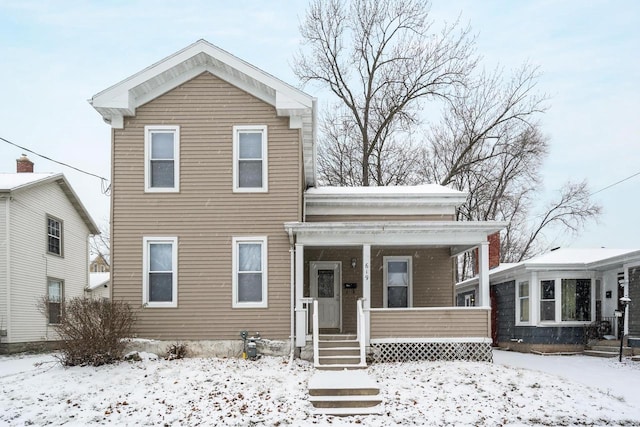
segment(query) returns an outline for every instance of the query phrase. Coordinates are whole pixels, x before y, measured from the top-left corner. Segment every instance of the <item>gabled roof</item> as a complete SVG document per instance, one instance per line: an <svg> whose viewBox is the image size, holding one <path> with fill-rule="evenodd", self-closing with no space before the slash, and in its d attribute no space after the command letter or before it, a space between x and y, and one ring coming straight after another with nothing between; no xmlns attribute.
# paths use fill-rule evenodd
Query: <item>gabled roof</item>
<svg viewBox="0 0 640 427"><path fill-rule="evenodd" d="M294 87L202 39L194 43L93 96L89 101L92 105L113 128L122 128L124 123L123 117L135 115L136 108L154 99L206 71L224 80L275 107L278 115L290 117L290 128L302 129L305 174L307 185L315 185L315 169L316 99Z"/></svg>
<svg viewBox="0 0 640 427"><path fill-rule="evenodd" d="M640 262L640 249L587 248L560 248L518 263L503 263L489 272L490 280L509 277L527 271L603 271L622 267L625 263ZM468 286L477 282L478 278L474 277L459 283L455 286L461 287Z"/></svg>
<svg viewBox="0 0 640 427"><path fill-rule="evenodd" d="M58 184L80 216L89 230L90 234L101 234L97 226L71 186L62 173L55 174L53 173L0 173L0 193L11 193L24 190L32 187L54 183Z"/></svg>

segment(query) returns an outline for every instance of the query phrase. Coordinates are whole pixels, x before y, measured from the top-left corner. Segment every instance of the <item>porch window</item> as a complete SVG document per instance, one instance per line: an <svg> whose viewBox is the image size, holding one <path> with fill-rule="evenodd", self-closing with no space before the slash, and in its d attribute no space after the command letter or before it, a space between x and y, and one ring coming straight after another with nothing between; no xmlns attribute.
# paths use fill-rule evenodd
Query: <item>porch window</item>
<svg viewBox="0 0 640 427"><path fill-rule="evenodd" d="M527 323L530 319L529 310L529 304L530 300L529 293L529 281L518 282L518 302L519 300L518 309L518 316L519 322L523 323Z"/></svg>
<svg viewBox="0 0 640 427"><path fill-rule="evenodd" d="M267 159L267 126L260 125L258 126L234 126L233 131L233 153L234 157L233 172L233 178L234 182L233 187L234 192L267 192L267 174L268 170Z"/></svg>
<svg viewBox="0 0 640 427"><path fill-rule="evenodd" d="M143 256L144 270L143 279L143 303L148 307L177 307L177 237L145 237L143 240L144 249Z"/></svg>
<svg viewBox="0 0 640 427"><path fill-rule="evenodd" d="M561 283L562 301L562 321L591 321L591 279L562 279Z"/></svg>
<svg viewBox="0 0 640 427"><path fill-rule="evenodd" d="M412 278L411 257L384 257L384 294L383 296L384 308L407 308L412 306Z"/></svg>
<svg viewBox="0 0 640 427"><path fill-rule="evenodd" d="M145 126L145 192L179 192L179 126L161 126Z"/></svg>
<svg viewBox="0 0 640 427"><path fill-rule="evenodd" d="M542 280L540 283L540 321L554 322L556 320L555 311L555 280Z"/></svg>
<svg viewBox="0 0 640 427"><path fill-rule="evenodd" d="M233 254L232 258L233 270L233 279L232 294L233 299L232 306L235 307L258 308L267 308L267 237L238 237L233 239Z"/></svg>

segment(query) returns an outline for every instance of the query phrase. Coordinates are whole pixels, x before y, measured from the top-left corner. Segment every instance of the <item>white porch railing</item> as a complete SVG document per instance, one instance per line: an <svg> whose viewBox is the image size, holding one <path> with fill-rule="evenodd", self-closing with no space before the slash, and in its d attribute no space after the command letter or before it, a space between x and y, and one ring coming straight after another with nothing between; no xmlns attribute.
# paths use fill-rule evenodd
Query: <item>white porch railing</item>
<svg viewBox="0 0 640 427"><path fill-rule="evenodd" d="M318 302L315 298L313 301L312 328L313 349L314 359L314 366L319 366L319 325L318 306Z"/></svg>
<svg viewBox="0 0 640 427"><path fill-rule="evenodd" d="M357 301L357 338L359 343L360 353L360 365L366 366L365 354L366 320L363 307L363 299L359 298Z"/></svg>

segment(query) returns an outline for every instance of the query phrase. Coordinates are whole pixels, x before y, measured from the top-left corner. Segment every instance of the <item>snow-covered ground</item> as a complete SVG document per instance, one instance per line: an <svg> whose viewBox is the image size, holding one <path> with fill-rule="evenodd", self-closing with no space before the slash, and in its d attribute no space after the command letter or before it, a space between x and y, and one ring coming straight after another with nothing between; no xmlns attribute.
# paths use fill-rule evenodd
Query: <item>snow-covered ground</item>
<svg viewBox="0 0 640 427"><path fill-rule="evenodd" d="M217 359L195 358L173 361L145 359L139 362L126 362L110 366L65 368L56 363L52 355L0 356L0 425L76 425L99 424L122 425L259 425L280 426L360 424L370 426L407 425L498 425L502 424L575 425L640 425L640 363L575 356L553 357L495 351L495 363L455 362L422 362L372 365L367 371L380 384L385 404L383 415L338 418L312 415L307 393L307 383L314 370L309 363L297 359L291 367L284 358L265 357L255 362L238 359Z"/></svg>

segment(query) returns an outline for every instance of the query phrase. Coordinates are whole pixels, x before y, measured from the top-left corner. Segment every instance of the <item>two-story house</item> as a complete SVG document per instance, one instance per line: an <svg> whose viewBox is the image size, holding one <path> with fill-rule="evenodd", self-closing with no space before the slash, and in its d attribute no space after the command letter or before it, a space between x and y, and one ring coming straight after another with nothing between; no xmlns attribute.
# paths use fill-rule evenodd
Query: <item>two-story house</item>
<svg viewBox="0 0 640 427"><path fill-rule="evenodd" d="M25 155L17 160L17 173L0 173L0 353L46 348L53 346L58 338L55 328L61 314L61 300L81 296L89 281L88 265L89 261L88 236L100 232L63 174L33 173L33 164Z"/></svg>
<svg viewBox="0 0 640 427"><path fill-rule="evenodd" d="M341 188L319 187L316 176L317 100L202 39L92 97L91 104L112 127L111 297L125 300L137 308L137 336L168 341L198 341L198 348L220 349L220 343L239 343L240 330L259 331L263 338L286 343L289 350L312 348L319 364L318 347L322 333L350 334L360 350L367 348L380 360L408 357L454 357L459 349L490 359L490 325L487 236L505 227L503 222L455 222L455 208L465 201L466 194L440 186ZM455 255L479 247L482 290L478 307L454 308ZM364 363L364 351L360 351L356 363Z"/></svg>

